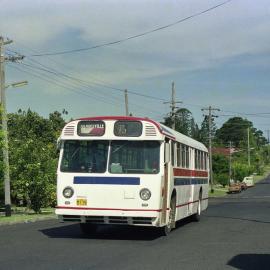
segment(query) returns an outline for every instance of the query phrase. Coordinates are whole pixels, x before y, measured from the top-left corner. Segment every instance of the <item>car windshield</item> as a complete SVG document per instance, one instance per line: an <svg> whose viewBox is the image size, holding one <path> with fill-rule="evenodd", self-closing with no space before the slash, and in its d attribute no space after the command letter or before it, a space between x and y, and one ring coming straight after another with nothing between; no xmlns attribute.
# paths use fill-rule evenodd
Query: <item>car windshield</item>
<svg viewBox="0 0 270 270"><path fill-rule="evenodd" d="M73 140L69 141L64 141L64 150L60 168L61 172L77 172L98 173L104 173L106 170L108 151L109 141L86 141Z"/></svg>
<svg viewBox="0 0 270 270"><path fill-rule="evenodd" d="M111 147L109 165L109 173L132 174L155 174L159 172L159 163L160 151L160 143L156 141L111 141Z"/></svg>

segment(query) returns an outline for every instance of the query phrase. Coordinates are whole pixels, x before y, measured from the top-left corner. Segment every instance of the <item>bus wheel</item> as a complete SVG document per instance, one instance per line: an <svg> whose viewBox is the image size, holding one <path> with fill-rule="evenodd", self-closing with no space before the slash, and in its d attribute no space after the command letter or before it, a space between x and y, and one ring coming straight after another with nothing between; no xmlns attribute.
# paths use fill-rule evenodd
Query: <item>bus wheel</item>
<svg viewBox="0 0 270 270"><path fill-rule="evenodd" d="M192 216L194 222L195 221L197 222L200 221L201 215L201 193L198 200L197 213Z"/></svg>
<svg viewBox="0 0 270 270"><path fill-rule="evenodd" d="M173 228L175 228L175 223L176 207L176 198L175 196L171 198L170 204L169 215L169 219L168 224L161 228L162 232L162 235L166 236L170 233Z"/></svg>
<svg viewBox="0 0 270 270"><path fill-rule="evenodd" d="M97 225L95 224L84 223L80 223L80 228L82 233L86 235L92 234L96 232L97 228Z"/></svg>

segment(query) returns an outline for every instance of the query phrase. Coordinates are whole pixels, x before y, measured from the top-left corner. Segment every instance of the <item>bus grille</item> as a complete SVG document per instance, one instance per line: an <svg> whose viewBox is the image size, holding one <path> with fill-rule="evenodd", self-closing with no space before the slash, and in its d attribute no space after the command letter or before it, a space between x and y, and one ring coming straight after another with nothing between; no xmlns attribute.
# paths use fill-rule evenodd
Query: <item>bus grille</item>
<svg viewBox="0 0 270 270"><path fill-rule="evenodd" d="M154 126L150 125L146 125L145 128L145 136L156 136L156 130Z"/></svg>
<svg viewBox="0 0 270 270"><path fill-rule="evenodd" d="M69 215L63 215L62 218L63 221L68 221L83 222L95 224L116 224L137 225L151 225L153 220L153 218L149 217L132 217L112 216L89 216Z"/></svg>
<svg viewBox="0 0 270 270"><path fill-rule="evenodd" d="M71 125L67 126L64 130L64 135L67 136L73 136L74 135L74 131L75 127L74 125Z"/></svg>

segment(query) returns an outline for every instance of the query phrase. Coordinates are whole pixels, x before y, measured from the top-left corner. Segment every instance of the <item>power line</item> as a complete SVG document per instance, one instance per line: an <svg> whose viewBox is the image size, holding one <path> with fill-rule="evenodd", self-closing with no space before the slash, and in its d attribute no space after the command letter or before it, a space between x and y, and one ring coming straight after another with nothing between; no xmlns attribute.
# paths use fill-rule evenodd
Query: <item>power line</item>
<svg viewBox="0 0 270 270"><path fill-rule="evenodd" d="M125 91L124 89L113 87L106 85L88 81L72 76L68 75L53 68L47 66L31 58L28 58L29 61L36 63L41 66L41 67L31 64L32 65L25 63L19 63L22 65L40 70L51 74L57 76L62 76L67 78L73 81L74 84L74 82L79 83L85 86L93 88L93 85L89 85L92 84L102 86L116 90L123 92ZM270 118L266 116L270 113L270 112L250 113L237 112L233 111L224 110L220 110L220 111L225 112L230 112L235 114L223 115L219 115L219 116L224 117L232 117L236 114L248 116L253 117ZM159 98L152 96L137 93L129 90L129 93L139 96L146 97L151 99L155 99L160 101L164 101L164 99ZM186 103L187 102L183 102L183 104L191 106L199 107L203 107L203 105ZM111 98L121 102L122 101L118 98L109 95ZM9 51L18 55L20 55L16 52L8 49L8 51ZM134 106L143 107L141 106L133 103ZM106 98L108 97L108 93L106 93Z"/></svg>
<svg viewBox="0 0 270 270"><path fill-rule="evenodd" d="M115 106L119 108L119 105L121 101L120 99L113 97L110 98L114 98L118 100L118 101L117 105L115 102L107 101L106 99L108 98L107 95L104 97L97 96L96 94L91 93L91 95L81 89L74 89L74 87L78 87L78 84L77 84L73 82L71 86L68 82L57 81L56 79L60 80L59 79L59 77L53 78L50 77L42 73L38 73L35 69L36 67L31 65L20 63L20 65L24 65L23 66L29 70L27 70L22 69L17 66L13 66L9 65L9 66L18 70L22 72L27 73L37 78L52 84L68 90L68 91L73 92L77 94L83 95L92 99L93 99ZM141 108L139 109L148 113L150 112L155 114L156 113L161 113L158 111L156 111L145 107L134 103L129 103L136 107ZM52 72L48 73L52 75L58 76L57 73ZM42 69L41 69L41 71L46 71ZM89 85L87 88L89 89ZM31 71L29 71L30 68ZM34 68L34 73L33 71Z"/></svg>
<svg viewBox="0 0 270 270"><path fill-rule="evenodd" d="M269 119L270 118L270 114L269 116L261 114L241 114L247 116L248 116L252 118L256 117L259 118L265 118ZM239 117L241 116L237 116L234 114L229 114L227 115L217 115L220 117Z"/></svg>
<svg viewBox="0 0 270 270"><path fill-rule="evenodd" d="M72 81L72 83L76 85L76 86L80 85L80 88L82 84L85 88L85 85L89 90L89 87L93 88L93 86L89 86L89 84L81 83L86 81L84 81L79 79L65 74L57 71L57 72L52 71L47 69L41 68L36 66L23 63L19 63L22 65L33 69L37 69L42 71L47 72L50 74L57 76L57 77L62 76ZM108 96L112 98L117 100L119 103L119 101L122 102L120 99L108 94L109 93L104 93L104 97L102 98L108 98ZM144 111L149 111L149 109L144 107L145 106L140 105L130 102L130 104L140 108L143 108ZM151 110L151 112L156 112L152 110ZM159 113L157 110L156 113ZM75 80L75 84L74 82ZM99 94L101 94L100 92Z"/></svg>
<svg viewBox="0 0 270 270"><path fill-rule="evenodd" d="M88 94L83 91L74 89L73 87L65 83L57 81L56 80L42 74L36 73L31 70L32 71L22 69L17 66L9 65L8 66L10 67L18 70L25 73L30 74L30 75L39 79L47 82L55 86L57 86L65 89L71 92L75 93L88 97L92 99L95 99L108 104L119 107L119 105L105 100L100 97L95 96Z"/></svg>
<svg viewBox="0 0 270 270"><path fill-rule="evenodd" d="M96 86L110 89L122 92L123 94L125 91L125 89L116 87L113 86L100 80L96 80L95 78L95 81L84 80L64 73L59 71L54 68L49 67L32 58L28 56L27 58L28 60L37 64L46 69L47 69L47 71L51 73L55 72L61 75L77 81L83 83L96 85ZM158 98L159 97L144 94L138 93L139 92L131 89L129 89L129 93L133 95L146 98L160 101L164 101L166 99ZM48 57L48 59L55 63L59 64L63 66L67 67L67 66L52 59ZM31 51L35 52L36 51L20 43L24 47ZM18 54L17 52L9 49L9 51L13 53Z"/></svg>
<svg viewBox="0 0 270 270"><path fill-rule="evenodd" d="M96 49L102 47L109 46L121 43L126 41L144 36L158 31L163 30L184 22L191 19L204 14L227 4L233 0L228 0L219 4L206 9L184 18L180 19L175 22L159 27L153 29L142 33L118 40L100 44L94 46L83 48L68 50L56 52L36 54L31 55L31 56L38 57L45 56L60 55L74 53Z"/></svg>

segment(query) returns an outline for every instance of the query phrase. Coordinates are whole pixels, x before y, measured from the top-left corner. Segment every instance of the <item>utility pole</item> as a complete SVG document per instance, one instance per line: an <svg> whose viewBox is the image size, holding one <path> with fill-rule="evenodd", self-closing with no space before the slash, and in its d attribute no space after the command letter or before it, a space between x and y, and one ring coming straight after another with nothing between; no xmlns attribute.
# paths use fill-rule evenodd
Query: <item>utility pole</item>
<svg viewBox="0 0 270 270"><path fill-rule="evenodd" d="M248 152L248 166L250 166L250 129L248 126L247 131L247 144L248 150L247 148Z"/></svg>
<svg viewBox="0 0 270 270"><path fill-rule="evenodd" d="M3 37L0 36L0 92L2 112L1 123L2 123L3 139L3 152L4 174L4 181L5 203L5 215L7 216L11 216L11 205L10 186L9 163L8 141L7 124L6 98L5 93L6 88L5 83L5 61L10 61L14 62L18 60L22 60L25 56L11 56L6 58L5 55L4 46L9 44L13 42L12 40L7 40L5 41Z"/></svg>
<svg viewBox="0 0 270 270"><path fill-rule="evenodd" d="M175 131L176 125L176 109L179 108L175 105L178 103L183 103L180 101L176 101L175 94L175 84L176 83L172 82L172 90L171 101L162 103L165 104L170 104L171 111L172 123L172 129L174 129Z"/></svg>
<svg viewBox="0 0 270 270"><path fill-rule="evenodd" d="M125 108L126 116L130 115L129 114L128 105L128 94L127 89L124 90L125 96Z"/></svg>
<svg viewBox="0 0 270 270"><path fill-rule="evenodd" d="M267 141L269 145L269 134L270 130L266 130L267 134Z"/></svg>
<svg viewBox="0 0 270 270"><path fill-rule="evenodd" d="M269 162L270 155L269 142L269 134L270 130L268 130L270 129L266 130L267 134L267 142L268 146L267 144L268 159L268 164Z"/></svg>
<svg viewBox="0 0 270 270"><path fill-rule="evenodd" d="M213 111L220 111L220 109L209 106L208 108L203 108L200 110L204 111L208 111L208 116L209 134L209 172L211 188L211 193L215 192L214 191L213 187L214 183L213 178L212 161L212 117L218 117L212 114Z"/></svg>
<svg viewBox="0 0 270 270"><path fill-rule="evenodd" d="M10 186L9 165L8 145L7 126L6 104L5 89L5 58L4 45L6 45L12 42L13 41L4 41L3 37L0 37L0 59L1 57L0 64L0 87L1 95L2 119L3 142L3 152L4 174L4 182L5 204L5 215L7 216L11 216L11 207Z"/></svg>
<svg viewBox="0 0 270 270"><path fill-rule="evenodd" d="M232 178L232 143L230 140L229 145L229 184L230 186L230 182Z"/></svg>

